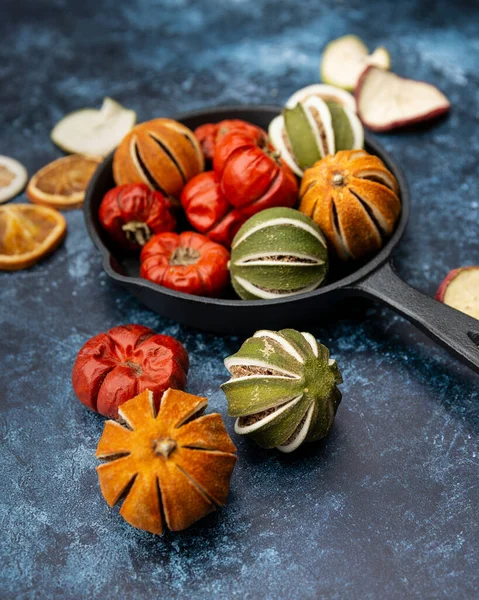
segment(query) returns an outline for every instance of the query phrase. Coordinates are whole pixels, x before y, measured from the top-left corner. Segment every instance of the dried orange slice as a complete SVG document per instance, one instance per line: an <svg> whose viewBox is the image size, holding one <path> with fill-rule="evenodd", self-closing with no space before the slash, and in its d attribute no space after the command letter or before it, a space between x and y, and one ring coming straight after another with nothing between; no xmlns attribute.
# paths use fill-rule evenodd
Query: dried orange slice
<svg viewBox="0 0 479 600"><path fill-rule="evenodd" d="M56 160L48 164L35 174L30 181L27 188L27 194L30 200L35 203L59 209L79 208L82 204L88 184L98 165L103 161L101 157L90 157L79 155L71 155Z"/></svg>
<svg viewBox="0 0 479 600"><path fill-rule="evenodd" d="M26 204L11 204L4 206L0 206L0 270L18 270L30 267L56 248L63 238L66 232L66 222L63 216L57 211L51 208Z"/></svg>

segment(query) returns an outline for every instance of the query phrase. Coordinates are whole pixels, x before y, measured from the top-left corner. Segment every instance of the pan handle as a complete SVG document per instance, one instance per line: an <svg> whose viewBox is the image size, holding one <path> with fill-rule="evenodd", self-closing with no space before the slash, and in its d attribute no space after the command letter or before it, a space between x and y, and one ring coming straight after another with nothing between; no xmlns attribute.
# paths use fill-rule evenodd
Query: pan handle
<svg viewBox="0 0 479 600"><path fill-rule="evenodd" d="M386 262L375 271L360 282L352 286L354 290L362 295L380 300L405 317L428 335L477 372L479 372L479 321L467 315L429 297L410 286L397 276L392 263Z"/></svg>

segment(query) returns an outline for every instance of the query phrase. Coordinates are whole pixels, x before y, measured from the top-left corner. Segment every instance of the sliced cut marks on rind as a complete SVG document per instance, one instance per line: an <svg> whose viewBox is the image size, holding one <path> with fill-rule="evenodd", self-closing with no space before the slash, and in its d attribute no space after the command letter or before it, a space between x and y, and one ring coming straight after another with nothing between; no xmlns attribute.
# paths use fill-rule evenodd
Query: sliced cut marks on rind
<svg viewBox="0 0 479 600"><path fill-rule="evenodd" d="M282 161L288 165L295 174L301 177L303 173L303 171L298 164L286 132L283 115L279 115L271 121L268 130L268 134L272 144L280 154Z"/></svg>
<svg viewBox="0 0 479 600"><path fill-rule="evenodd" d="M261 266L276 265L279 263L285 263L289 266L297 266L301 267L305 265L322 265L326 262L318 257L297 253L287 253L283 252L275 253L268 251L265 256L259 253L247 255L236 261L234 265L241 266Z"/></svg>
<svg viewBox="0 0 479 600"><path fill-rule="evenodd" d="M311 425L311 421L314 410L314 404L311 405L296 429L287 441L283 445L277 446L277 449L284 453L289 453L297 449L305 440Z"/></svg>
<svg viewBox="0 0 479 600"><path fill-rule="evenodd" d="M287 139L285 142L286 147L291 149L293 155L300 169L304 170L319 160L323 155L322 149L323 142L319 134L319 128L316 122L311 120L311 116L301 103L292 108L286 108L282 111Z"/></svg>
<svg viewBox="0 0 479 600"><path fill-rule="evenodd" d="M244 377L265 376L299 379L301 377L296 373L281 368L277 365L260 360L252 358L245 359L234 355L224 360L225 366L232 375L232 379L236 379Z"/></svg>
<svg viewBox="0 0 479 600"><path fill-rule="evenodd" d="M298 219L294 219L286 217L278 217L276 218L272 218L267 221L261 222L246 229L241 236L236 237L233 242L232 249L237 247L249 237L255 233L271 227L275 227L281 225L287 225L305 230L319 241L326 247L326 242L322 233L309 224Z"/></svg>
<svg viewBox="0 0 479 600"><path fill-rule="evenodd" d="M334 134L331 113L326 103L318 97L309 97L303 104L307 116L313 130L319 142L321 157L325 157L329 154L334 154L336 150L335 145Z"/></svg>
<svg viewBox="0 0 479 600"><path fill-rule="evenodd" d="M330 111L332 120L332 124L334 135L335 151L345 150L349 150L357 148L363 148L364 142L364 132L362 124L354 112L347 108L335 102L326 102Z"/></svg>
<svg viewBox="0 0 479 600"><path fill-rule="evenodd" d="M313 291L322 283L318 281L306 287L285 291L273 291L264 289L247 281L243 278L238 276L234 277L235 282L252 295L259 299L266 299L271 300Z"/></svg>
<svg viewBox="0 0 479 600"><path fill-rule="evenodd" d="M149 135L154 142L157 143L160 149L171 162L178 171L183 180L184 183L186 183L187 179L184 171L180 163L177 159L172 149L170 149L166 141L161 139L158 135L152 132L149 132Z"/></svg>
<svg viewBox="0 0 479 600"><path fill-rule="evenodd" d="M317 341L313 335L307 332L301 332L302 336L303 336L310 346L313 353L315 357L318 357L318 345Z"/></svg>
<svg viewBox="0 0 479 600"><path fill-rule="evenodd" d="M331 216L330 218L334 237L335 241L335 246L342 260L347 260L353 258L345 241L344 236L339 219L338 210L334 198L331 198L330 204ZM319 205L316 210L320 210Z"/></svg>
<svg viewBox="0 0 479 600"><path fill-rule="evenodd" d="M264 338L273 340L281 346L283 350L297 361L302 364L305 362L304 356L296 349L294 345L287 340L284 336L277 332L269 330L259 330L254 334L253 338Z"/></svg>
<svg viewBox="0 0 479 600"><path fill-rule="evenodd" d="M373 226L381 237L384 235L389 235L390 231L389 225L375 205L369 203L365 197L361 197L361 195L352 189L350 189L350 193L359 201L367 213L371 221Z"/></svg>
<svg viewBox="0 0 479 600"><path fill-rule="evenodd" d="M361 169L359 170L353 171L353 176L361 179L368 180L374 182L379 183L387 187L395 193L397 193L398 189L397 183L395 179L390 172L382 169Z"/></svg>
<svg viewBox="0 0 479 600"><path fill-rule="evenodd" d="M125 498L120 509L120 514L130 525L149 532L161 535L164 529L164 518L161 503L161 495L159 490L157 476L152 473L147 473L138 472L126 493L124 493Z"/></svg>
<svg viewBox="0 0 479 600"><path fill-rule="evenodd" d="M260 429L286 411L290 409L301 401L304 395L299 395L293 399L261 411L240 417L239 416L235 423L235 432L241 435L247 434Z"/></svg>
<svg viewBox="0 0 479 600"><path fill-rule="evenodd" d="M393 73L370 66L362 74L357 84L356 95L359 116L365 125L374 131L384 131L431 119L447 112L450 108L450 103L446 96L434 86L424 82L403 78Z"/></svg>
<svg viewBox="0 0 479 600"><path fill-rule="evenodd" d="M362 180L360 186L356 186L351 180L350 190L362 203L367 205L368 209L372 211L375 219L386 236L390 236L393 232L398 217L401 211L401 202L395 193L387 188L378 183Z"/></svg>

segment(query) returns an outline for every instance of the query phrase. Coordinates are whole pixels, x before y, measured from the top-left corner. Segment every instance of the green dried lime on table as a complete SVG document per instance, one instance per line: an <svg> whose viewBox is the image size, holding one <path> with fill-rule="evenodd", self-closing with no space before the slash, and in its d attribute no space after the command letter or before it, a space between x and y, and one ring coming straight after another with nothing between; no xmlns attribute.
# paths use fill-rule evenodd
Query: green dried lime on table
<svg viewBox="0 0 479 600"><path fill-rule="evenodd" d="M230 269L232 284L238 295L244 300L263 299L274 299L314 290L324 282L328 267L328 257L326 241L321 231L311 218L294 209L286 208L271 208L260 212L253 216L240 228L232 242Z"/></svg>
<svg viewBox="0 0 479 600"><path fill-rule="evenodd" d="M287 453L297 449L303 442L313 442L325 437L331 428L341 397L338 385L343 381L336 361L330 358L328 349L317 341L310 333L287 329L278 332L263 330L257 332L243 343L238 352L225 360L225 365L232 378L221 386L227 398L229 416L237 417L235 425L236 433L249 436L263 448L275 448Z"/></svg>

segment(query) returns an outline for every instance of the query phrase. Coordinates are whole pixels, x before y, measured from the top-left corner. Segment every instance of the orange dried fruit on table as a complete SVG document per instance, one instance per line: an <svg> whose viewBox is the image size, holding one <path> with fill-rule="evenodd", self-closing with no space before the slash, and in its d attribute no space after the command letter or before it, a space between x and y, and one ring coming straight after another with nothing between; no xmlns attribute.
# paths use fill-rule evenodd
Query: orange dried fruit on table
<svg viewBox="0 0 479 600"><path fill-rule="evenodd" d="M82 205L87 187L97 167L102 161L102 157L96 157L77 155L70 155L53 161L38 171L31 179L27 188L27 196L34 203L59 209L70 209L77 208Z"/></svg>
<svg viewBox="0 0 479 600"><path fill-rule="evenodd" d="M36 206L29 204L12 204L5 206L0 206L0 270L18 270L30 267L56 248L62 240L66 232L66 222L63 216L57 211L48 207Z"/></svg>
<svg viewBox="0 0 479 600"><path fill-rule="evenodd" d="M107 461L97 467L101 491L109 506L113 506L123 498L120 514L130 525L153 533L162 534L166 526L173 531L185 529L217 508L226 504L231 475L237 459L235 447L226 431L221 415L215 414L202 415L207 405L207 399L169 388L163 395L158 414L156 410L152 394L148 389L119 407L119 414L126 425L110 420L106 422L102 436L97 447L96 456Z"/></svg>
<svg viewBox="0 0 479 600"><path fill-rule="evenodd" d="M343 261L360 259L380 250L387 239L392 234L401 210L398 184L394 176L380 159L364 150L344 150L324 158L305 171L300 190L300 211L313 219L326 237L330 248Z"/></svg>
<svg viewBox="0 0 479 600"><path fill-rule="evenodd" d="M182 190L187 182L204 169L204 159L200 144L191 130L179 122L165 118L159 118L137 125L125 136L115 153L113 163L113 171L114 179L117 185L144 182L150 187L174 198L179 198Z"/></svg>

